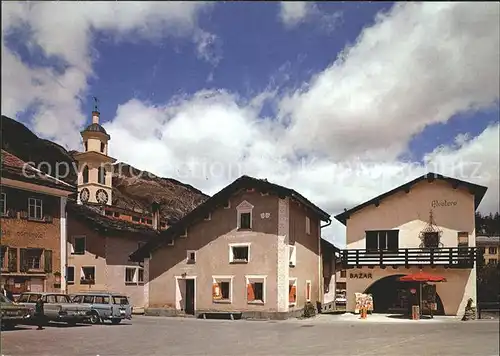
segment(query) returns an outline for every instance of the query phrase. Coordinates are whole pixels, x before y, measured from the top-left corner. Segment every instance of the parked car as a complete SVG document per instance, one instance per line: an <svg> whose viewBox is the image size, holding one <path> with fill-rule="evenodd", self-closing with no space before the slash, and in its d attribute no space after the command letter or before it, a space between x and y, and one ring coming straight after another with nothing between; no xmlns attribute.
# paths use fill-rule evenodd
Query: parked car
<svg viewBox="0 0 500 356"><path fill-rule="evenodd" d="M39 297L41 296L44 303L44 313L47 321L61 322L65 322L71 325L84 322L90 318L91 308L89 304L72 304L70 298L68 295L60 293L46 293L27 292L21 294L18 299L18 303L22 304L32 309L32 313L34 313L35 304Z"/></svg>
<svg viewBox="0 0 500 356"><path fill-rule="evenodd" d="M97 324L108 320L115 324L119 324L124 319L132 320L132 308L128 300L127 296L120 294L108 292L81 292L83 293L72 294L72 303L83 303L90 304L92 310L90 316L89 321L93 324Z"/></svg>
<svg viewBox="0 0 500 356"><path fill-rule="evenodd" d="M11 329L15 327L15 325L20 324L26 323L31 317L31 313L30 308L23 305L19 305L14 303L2 294L0 294L1 321L2 328L7 329Z"/></svg>

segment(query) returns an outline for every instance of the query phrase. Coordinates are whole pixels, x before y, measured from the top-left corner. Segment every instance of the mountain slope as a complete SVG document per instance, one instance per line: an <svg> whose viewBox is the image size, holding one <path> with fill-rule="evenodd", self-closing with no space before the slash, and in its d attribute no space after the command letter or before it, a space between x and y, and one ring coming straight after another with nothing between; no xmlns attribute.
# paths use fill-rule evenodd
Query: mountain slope
<svg viewBox="0 0 500 356"><path fill-rule="evenodd" d="M191 186L170 178L162 178L145 171L141 171L123 162L114 164L113 189L113 205L122 208L134 210L140 212L150 212L153 201L160 203L161 207L160 213L163 218L169 220L177 220L193 209L208 198L203 192ZM34 162L35 166L45 173L56 176L56 167L59 167L59 173L57 177L71 184L76 184L77 178L77 173L75 169L66 172L63 166L76 167L76 163L72 156L76 151L68 151L61 146L51 141L39 138L25 126L17 121L2 115L1 122L1 148L27 162Z"/></svg>

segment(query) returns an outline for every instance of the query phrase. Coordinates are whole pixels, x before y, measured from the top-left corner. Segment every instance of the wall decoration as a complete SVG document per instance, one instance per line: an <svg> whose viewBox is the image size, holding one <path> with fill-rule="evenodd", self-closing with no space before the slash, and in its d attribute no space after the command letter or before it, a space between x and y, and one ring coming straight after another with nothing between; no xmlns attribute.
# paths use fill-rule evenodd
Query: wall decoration
<svg viewBox="0 0 500 356"><path fill-rule="evenodd" d="M434 200L431 202L431 206L432 208L443 207L448 207L455 206L457 205L457 201L449 201L445 199L443 200Z"/></svg>
<svg viewBox="0 0 500 356"><path fill-rule="evenodd" d="M270 213L261 213L260 215L261 219L265 219L266 217L266 219L270 218Z"/></svg>
<svg viewBox="0 0 500 356"><path fill-rule="evenodd" d="M441 242L441 237L443 232L436 224L434 218L433 212L434 211L430 210L429 215L429 220L427 226L420 232L419 237L421 240L420 248L441 248L445 246Z"/></svg>

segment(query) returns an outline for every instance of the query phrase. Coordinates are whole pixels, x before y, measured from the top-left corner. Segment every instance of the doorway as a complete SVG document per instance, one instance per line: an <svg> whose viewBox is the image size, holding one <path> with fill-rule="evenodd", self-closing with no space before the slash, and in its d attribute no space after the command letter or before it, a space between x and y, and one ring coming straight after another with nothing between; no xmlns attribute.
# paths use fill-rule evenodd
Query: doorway
<svg viewBox="0 0 500 356"><path fill-rule="evenodd" d="M194 315L195 313L195 280L193 279L186 279L185 282L185 313L187 314Z"/></svg>

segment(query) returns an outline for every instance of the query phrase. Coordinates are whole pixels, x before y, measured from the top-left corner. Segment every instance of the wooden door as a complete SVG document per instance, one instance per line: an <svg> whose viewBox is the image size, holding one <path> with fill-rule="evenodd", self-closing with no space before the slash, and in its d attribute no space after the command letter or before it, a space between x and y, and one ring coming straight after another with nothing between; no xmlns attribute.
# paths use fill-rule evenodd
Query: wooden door
<svg viewBox="0 0 500 356"><path fill-rule="evenodd" d="M195 313L195 280L193 279L186 279L185 282L186 289L185 296L185 313L188 314L194 315Z"/></svg>

